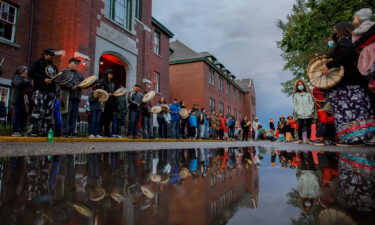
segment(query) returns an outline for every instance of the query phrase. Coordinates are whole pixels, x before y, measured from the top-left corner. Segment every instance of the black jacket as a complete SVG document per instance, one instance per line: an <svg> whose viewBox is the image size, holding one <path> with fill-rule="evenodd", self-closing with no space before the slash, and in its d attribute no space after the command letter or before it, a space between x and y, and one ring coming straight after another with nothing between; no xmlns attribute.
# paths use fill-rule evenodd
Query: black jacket
<svg viewBox="0 0 375 225"><path fill-rule="evenodd" d="M100 88L104 90L110 94L110 93L114 93L117 88L117 86L112 79L111 83L108 79L103 79L100 83ZM116 105L116 100L114 96L110 96L108 100L105 104L105 111L111 111L115 112L117 108Z"/></svg>
<svg viewBox="0 0 375 225"><path fill-rule="evenodd" d="M31 84L29 80L26 78L18 74L15 74L12 80L13 95L12 102L13 105L23 105L25 104L24 97L27 91L27 90L31 88Z"/></svg>
<svg viewBox="0 0 375 225"><path fill-rule="evenodd" d="M326 64L328 68L332 68L336 67L343 66L345 70L344 76L340 82L336 87L352 85L365 85L365 81L363 76L360 73L357 68L359 55L356 51L352 43L351 37L346 37L348 38L340 40L336 43L336 47L331 51L327 57L334 60Z"/></svg>
<svg viewBox="0 0 375 225"><path fill-rule="evenodd" d="M43 81L47 78L51 78L46 74L46 66L50 66L53 70L54 68L56 75L58 71L55 65L53 65L53 62L48 60L43 59L39 59L32 64L29 70L28 75L33 81L34 88L35 90L39 90L46 93L51 92L55 92L56 90L56 85L52 82L51 84L47 84Z"/></svg>

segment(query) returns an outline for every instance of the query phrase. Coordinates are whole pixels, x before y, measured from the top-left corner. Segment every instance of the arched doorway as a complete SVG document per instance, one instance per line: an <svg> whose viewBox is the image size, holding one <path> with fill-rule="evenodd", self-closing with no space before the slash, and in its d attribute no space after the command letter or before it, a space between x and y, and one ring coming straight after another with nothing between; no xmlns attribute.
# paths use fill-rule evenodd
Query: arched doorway
<svg viewBox="0 0 375 225"><path fill-rule="evenodd" d="M102 54L99 61L99 78L103 80L104 76L105 70L110 69L114 70L114 80L117 85L122 85L120 86L126 87L126 71L127 65L118 57L114 55L110 54Z"/></svg>

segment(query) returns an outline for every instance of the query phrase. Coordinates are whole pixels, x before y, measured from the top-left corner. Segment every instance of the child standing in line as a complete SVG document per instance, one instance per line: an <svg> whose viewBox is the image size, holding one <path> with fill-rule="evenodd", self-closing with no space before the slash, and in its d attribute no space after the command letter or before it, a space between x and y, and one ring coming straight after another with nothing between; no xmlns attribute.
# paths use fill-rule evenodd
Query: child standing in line
<svg viewBox="0 0 375 225"><path fill-rule="evenodd" d="M89 138L99 138L103 137L100 134L100 120L102 112L103 107L101 102L99 101L97 97L94 97L94 91L98 88L96 82L93 86L92 84L92 89L89 95L90 114L89 127Z"/></svg>
<svg viewBox="0 0 375 225"><path fill-rule="evenodd" d="M189 119L189 138L194 139L196 134L197 123L197 119L196 115L194 111L192 111L190 116Z"/></svg>
<svg viewBox="0 0 375 225"><path fill-rule="evenodd" d="M304 142L309 143L309 141L311 134L311 128L312 120L314 112L314 102L311 94L310 93L309 88L305 81L301 79L297 79L294 85L294 89L293 100L294 111L297 116L298 120L298 136L299 140L295 143L302 143ZM307 131L307 140L303 141L303 128L305 127Z"/></svg>

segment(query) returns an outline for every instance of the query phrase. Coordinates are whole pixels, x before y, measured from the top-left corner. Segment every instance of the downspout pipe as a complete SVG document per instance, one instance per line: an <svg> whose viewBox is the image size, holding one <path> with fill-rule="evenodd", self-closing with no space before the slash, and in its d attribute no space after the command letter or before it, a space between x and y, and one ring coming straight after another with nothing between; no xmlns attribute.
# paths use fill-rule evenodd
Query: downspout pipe
<svg viewBox="0 0 375 225"><path fill-rule="evenodd" d="M31 0L31 12L29 30L29 35L28 46L27 61L27 65L30 66L31 62L31 51L32 45L33 29L34 13L35 4L34 0Z"/></svg>

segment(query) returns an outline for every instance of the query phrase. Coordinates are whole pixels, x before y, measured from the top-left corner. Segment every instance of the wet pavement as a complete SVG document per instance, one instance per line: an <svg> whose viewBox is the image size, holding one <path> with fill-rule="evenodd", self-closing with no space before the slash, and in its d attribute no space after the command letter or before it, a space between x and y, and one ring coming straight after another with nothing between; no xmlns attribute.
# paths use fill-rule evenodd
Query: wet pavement
<svg viewBox="0 0 375 225"><path fill-rule="evenodd" d="M130 151L131 143L121 143L130 150L123 152L108 152L84 154L73 154L77 149L64 153L50 155L46 152L39 156L36 149L33 155L13 156L1 156L0 161L0 224L15 225L85 224L90 225L115 225L120 224L131 225L156 224L171 225L256 224L264 225L352 224L365 225L375 224L375 155L368 152L360 153L354 149L344 152L326 151L322 148L318 149L299 151L249 146L245 147L226 147L227 143L221 143L221 148L194 148L192 143L185 149L182 144L174 145L176 149L153 150L147 149Z"/></svg>

